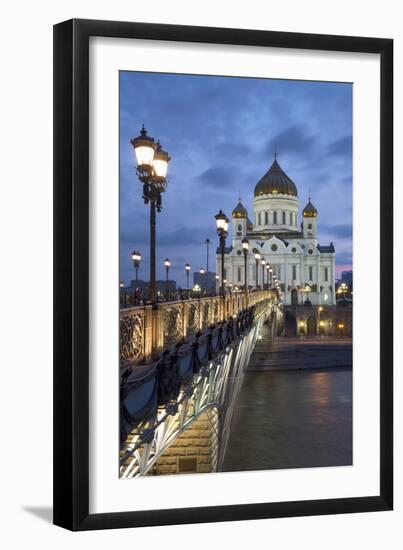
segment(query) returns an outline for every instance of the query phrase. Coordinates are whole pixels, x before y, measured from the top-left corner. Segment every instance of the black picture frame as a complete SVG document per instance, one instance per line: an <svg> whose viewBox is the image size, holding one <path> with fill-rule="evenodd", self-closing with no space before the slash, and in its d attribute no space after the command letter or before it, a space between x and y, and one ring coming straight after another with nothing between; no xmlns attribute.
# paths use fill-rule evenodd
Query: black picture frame
<svg viewBox="0 0 403 550"><path fill-rule="evenodd" d="M89 20L71 20L55 25L54 30L54 524L73 530L82 530L241 520L252 519L391 510L393 505L393 247L393 39L304 34L296 33ZM381 62L380 182L381 186L380 337L380 494L365 497L172 509L93 514L89 512L89 205L89 38L93 36L236 45L369 53L380 54Z"/></svg>

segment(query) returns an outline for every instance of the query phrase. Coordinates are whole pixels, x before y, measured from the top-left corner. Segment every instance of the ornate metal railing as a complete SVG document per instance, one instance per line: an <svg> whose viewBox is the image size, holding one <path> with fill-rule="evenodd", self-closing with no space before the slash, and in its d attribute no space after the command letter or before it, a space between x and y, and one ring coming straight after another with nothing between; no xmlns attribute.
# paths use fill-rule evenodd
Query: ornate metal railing
<svg viewBox="0 0 403 550"><path fill-rule="evenodd" d="M186 341L167 348L153 366L145 372L132 367L122 371L121 388L121 441L120 476L126 478L135 477L147 474L167 447L202 414L213 407L220 412L220 427L219 448L214 469L218 467L224 453L235 399L241 385L243 373L249 361L262 322L277 310L277 305L269 297L225 321L217 323L189 337ZM165 309L176 305L167 303ZM237 307L232 302L231 307Z"/></svg>
<svg viewBox="0 0 403 550"><path fill-rule="evenodd" d="M241 312L264 301L275 298L274 292L269 290L250 292L246 297L244 293L237 293L223 297L218 296L160 303L154 308L149 305L122 309L120 315L120 362L122 367L149 361L163 350L208 327L237 315Z"/></svg>

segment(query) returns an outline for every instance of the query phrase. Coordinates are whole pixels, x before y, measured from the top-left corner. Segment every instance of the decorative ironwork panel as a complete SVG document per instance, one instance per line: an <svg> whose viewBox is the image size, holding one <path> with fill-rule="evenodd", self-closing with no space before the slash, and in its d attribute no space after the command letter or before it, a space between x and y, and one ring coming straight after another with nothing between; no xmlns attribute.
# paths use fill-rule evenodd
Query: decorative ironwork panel
<svg viewBox="0 0 403 550"><path fill-rule="evenodd" d="M210 301L209 301L201 303L201 307L202 323L202 328L209 326L210 322L210 313L211 305Z"/></svg>
<svg viewBox="0 0 403 550"><path fill-rule="evenodd" d="M219 321L220 319L220 314L219 299L214 299L213 312L213 322L215 323Z"/></svg>
<svg viewBox="0 0 403 550"><path fill-rule="evenodd" d="M120 355L121 361L132 363L133 362L140 361L144 355L144 309L135 309L133 310L128 310L128 312L120 318Z"/></svg>
<svg viewBox="0 0 403 550"><path fill-rule="evenodd" d="M199 308L197 302L192 302L187 305L187 334L193 334L199 330Z"/></svg>
<svg viewBox="0 0 403 550"><path fill-rule="evenodd" d="M164 346L168 346L173 344L177 342L183 337L182 309L180 304L176 304L171 306L165 306L163 310L163 324Z"/></svg>

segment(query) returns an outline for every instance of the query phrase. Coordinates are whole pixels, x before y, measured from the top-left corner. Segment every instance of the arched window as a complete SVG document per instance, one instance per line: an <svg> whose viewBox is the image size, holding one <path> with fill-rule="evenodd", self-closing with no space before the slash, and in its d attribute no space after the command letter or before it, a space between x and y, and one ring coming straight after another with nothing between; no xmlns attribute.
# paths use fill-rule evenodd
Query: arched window
<svg viewBox="0 0 403 550"><path fill-rule="evenodd" d="M261 214L259 211L258 218L258 224L260 227L261 223Z"/></svg>
<svg viewBox="0 0 403 550"><path fill-rule="evenodd" d="M309 223L308 225L308 229L311 230L312 228L312 223Z"/></svg>
<svg viewBox="0 0 403 550"><path fill-rule="evenodd" d="M238 236L241 236L242 234L242 226L240 223L237 228L237 232Z"/></svg>
<svg viewBox="0 0 403 550"><path fill-rule="evenodd" d="M296 276L297 268L296 264L293 264L292 267L292 279L295 280L297 279L297 274Z"/></svg>
<svg viewBox="0 0 403 550"><path fill-rule="evenodd" d="M241 282L241 267L238 267L237 272L237 278L238 282Z"/></svg>
<svg viewBox="0 0 403 550"><path fill-rule="evenodd" d="M273 224L277 224L277 211L274 211L273 214Z"/></svg>
<svg viewBox="0 0 403 550"><path fill-rule="evenodd" d="M293 224L293 214L291 211L289 214L289 222L292 227Z"/></svg>
<svg viewBox="0 0 403 550"><path fill-rule="evenodd" d="M286 223L286 213L284 210L282 214L283 222L282 222L284 226Z"/></svg>
<svg viewBox="0 0 403 550"><path fill-rule="evenodd" d="M268 213L266 210L265 215L265 225L268 225Z"/></svg>

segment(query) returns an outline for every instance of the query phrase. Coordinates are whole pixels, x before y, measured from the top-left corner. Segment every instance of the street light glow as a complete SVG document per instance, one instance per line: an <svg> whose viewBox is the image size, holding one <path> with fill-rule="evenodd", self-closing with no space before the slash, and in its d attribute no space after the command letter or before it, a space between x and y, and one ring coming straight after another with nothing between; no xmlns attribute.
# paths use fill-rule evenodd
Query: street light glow
<svg viewBox="0 0 403 550"><path fill-rule="evenodd" d="M138 251L133 251L131 255L132 261L135 262L140 262L142 257L140 252Z"/></svg>
<svg viewBox="0 0 403 550"><path fill-rule="evenodd" d="M228 228L229 220L225 214L223 213L221 209L220 209L219 213L215 216L216 221L217 231L219 234L223 233L226 235L228 231Z"/></svg>
<svg viewBox="0 0 403 550"><path fill-rule="evenodd" d="M153 159L152 164L156 176L163 181L166 179L168 164L170 158L167 152L163 150L159 141L155 150Z"/></svg>
<svg viewBox="0 0 403 550"><path fill-rule="evenodd" d="M154 155L155 148L155 144L154 139L147 135L147 131L143 125L142 129L139 136L131 140L135 153L137 164L139 168L149 169L152 167Z"/></svg>

